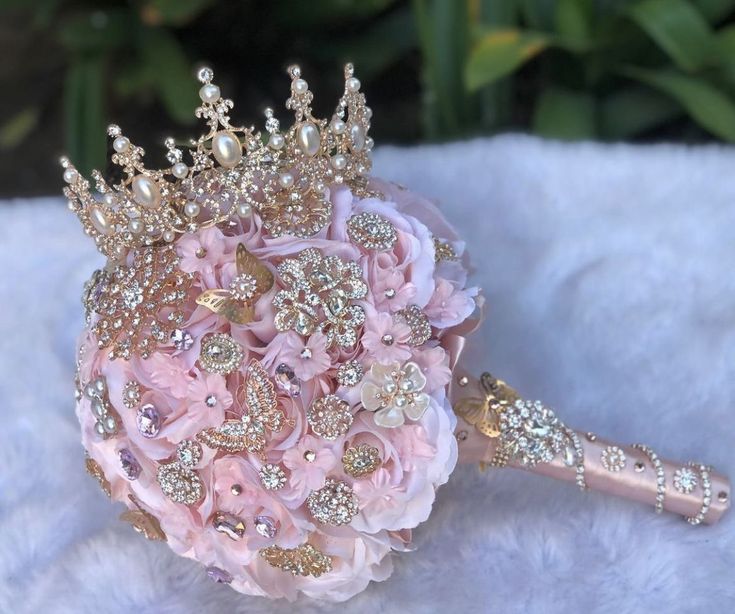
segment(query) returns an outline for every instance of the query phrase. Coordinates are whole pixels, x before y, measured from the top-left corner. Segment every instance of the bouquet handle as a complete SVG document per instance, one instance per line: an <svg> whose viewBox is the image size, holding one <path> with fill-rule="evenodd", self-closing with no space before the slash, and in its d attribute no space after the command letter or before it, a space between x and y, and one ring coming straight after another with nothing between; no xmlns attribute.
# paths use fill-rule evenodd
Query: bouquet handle
<svg viewBox="0 0 735 614"><path fill-rule="evenodd" d="M704 463L696 462L683 463L661 458L648 446L641 444L625 445L608 440L591 433L575 430L567 426L548 408L538 401L523 400L508 384L486 373L476 379L458 366L454 372L449 394L459 420L455 432L459 445L460 462L476 462L486 466L519 468L557 479L574 482L583 490L590 489L652 505L657 513L665 511L682 515L693 525L716 523L730 507L731 487L729 480Z"/></svg>

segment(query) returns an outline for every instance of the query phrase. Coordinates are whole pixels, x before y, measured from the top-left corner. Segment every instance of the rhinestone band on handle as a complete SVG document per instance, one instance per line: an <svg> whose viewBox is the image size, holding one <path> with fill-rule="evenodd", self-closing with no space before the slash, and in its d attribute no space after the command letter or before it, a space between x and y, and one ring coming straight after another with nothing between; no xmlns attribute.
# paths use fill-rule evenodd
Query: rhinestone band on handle
<svg viewBox="0 0 735 614"><path fill-rule="evenodd" d="M673 462L662 458L648 446L641 444L625 445L607 440L592 433L575 430L562 423L553 411L540 402L521 399L516 391L503 382L485 373L479 380L457 368L449 394L459 421L455 433L459 446L460 462L475 462L495 467L515 467L558 479L575 482L582 490L591 489L652 505L657 513L667 511L680 514L692 525L716 523L730 507L730 481L704 464Z"/></svg>

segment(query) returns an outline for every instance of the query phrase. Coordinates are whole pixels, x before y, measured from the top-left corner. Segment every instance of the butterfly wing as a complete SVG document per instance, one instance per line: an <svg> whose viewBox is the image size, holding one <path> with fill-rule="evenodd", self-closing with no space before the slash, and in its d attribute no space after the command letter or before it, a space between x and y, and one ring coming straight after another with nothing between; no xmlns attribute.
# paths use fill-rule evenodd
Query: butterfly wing
<svg viewBox="0 0 735 614"><path fill-rule="evenodd" d="M272 271L246 249L244 245L240 243L237 248L236 255L236 263L238 274L247 274L253 277L256 281L256 293L258 297L263 295L271 289L274 283L274 277Z"/></svg>
<svg viewBox="0 0 735 614"><path fill-rule="evenodd" d="M248 367L245 388L245 403L250 415L258 419L273 432L281 431L285 419L282 411L278 409L275 388L266 371L258 360L252 359Z"/></svg>
<svg viewBox="0 0 735 614"><path fill-rule="evenodd" d="M166 541L167 539L165 534L161 528L157 518L143 509L133 497L129 496L130 499L138 509L128 509L119 516L120 520L131 524L135 530L143 534L147 539L155 541Z"/></svg>
<svg viewBox="0 0 735 614"><path fill-rule="evenodd" d="M244 423L240 420L227 420L219 427L206 429L197 433L196 438L199 442L213 449L221 450L230 453L237 453L242 451L248 449L248 438L247 429Z"/></svg>
<svg viewBox="0 0 735 614"><path fill-rule="evenodd" d="M455 406L455 413L469 424L474 426L481 433L491 438L498 437L500 433L497 417L490 409L490 405L488 399L468 398L462 398Z"/></svg>
<svg viewBox="0 0 735 614"><path fill-rule="evenodd" d="M213 289L205 291L198 296L196 300L197 304L201 305L213 312L224 317L230 321L237 324L245 324L251 322L254 317L254 308L248 303L242 303L233 299L229 291L222 289Z"/></svg>
<svg viewBox="0 0 735 614"><path fill-rule="evenodd" d="M462 418L469 424L475 426L479 420L483 419L488 407L487 402L481 399L468 397L460 399L455 406L455 413Z"/></svg>

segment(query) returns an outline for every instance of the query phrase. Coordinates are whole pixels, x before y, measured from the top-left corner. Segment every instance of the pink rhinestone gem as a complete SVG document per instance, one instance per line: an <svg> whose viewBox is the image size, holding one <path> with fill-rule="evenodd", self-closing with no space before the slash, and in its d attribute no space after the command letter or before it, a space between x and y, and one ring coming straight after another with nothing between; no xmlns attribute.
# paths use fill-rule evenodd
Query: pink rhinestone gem
<svg viewBox="0 0 735 614"><path fill-rule="evenodd" d="M295 374L293 369L289 365L282 363L277 366L275 373L275 379L278 387L284 391L292 397L296 397L300 395L301 387L301 381Z"/></svg>
<svg viewBox="0 0 735 614"><path fill-rule="evenodd" d="M136 419L136 424L139 431L145 438L153 438L160 432L161 420L159 412L153 404L148 403L140 407L137 412Z"/></svg>

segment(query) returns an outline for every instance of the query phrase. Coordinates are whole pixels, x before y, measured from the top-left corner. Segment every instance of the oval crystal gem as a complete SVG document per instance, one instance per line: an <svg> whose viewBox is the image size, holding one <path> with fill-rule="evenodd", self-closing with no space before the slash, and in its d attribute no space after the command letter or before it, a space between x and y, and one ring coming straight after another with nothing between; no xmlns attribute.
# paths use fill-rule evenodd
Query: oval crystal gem
<svg viewBox="0 0 735 614"><path fill-rule="evenodd" d="M147 403L138 409L136 417L136 424L139 431L145 438L153 438L160 432L161 420L159 412L153 404Z"/></svg>

